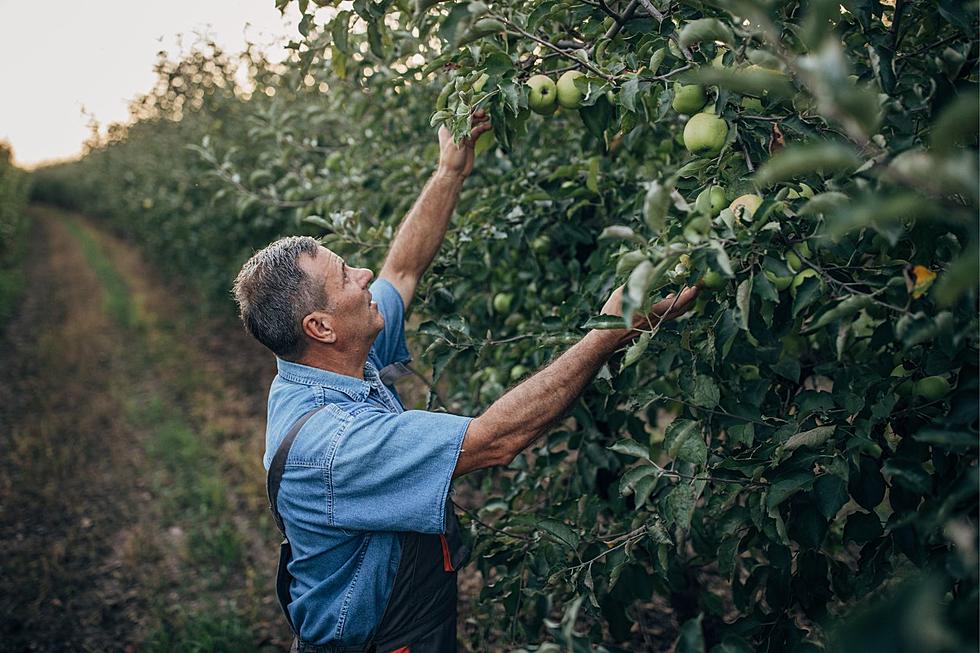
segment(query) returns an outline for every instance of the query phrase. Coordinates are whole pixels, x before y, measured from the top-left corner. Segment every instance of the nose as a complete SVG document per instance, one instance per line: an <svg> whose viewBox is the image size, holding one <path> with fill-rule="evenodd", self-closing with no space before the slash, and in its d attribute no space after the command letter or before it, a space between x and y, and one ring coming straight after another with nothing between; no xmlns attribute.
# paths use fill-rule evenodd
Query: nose
<svg viewBox="0 0 980 653"><path fill-rule="evenodd" d="M365 268L360 268L359 272L362 278L362 284L365 288L370 283L374 276L372 270Z"/></svg>

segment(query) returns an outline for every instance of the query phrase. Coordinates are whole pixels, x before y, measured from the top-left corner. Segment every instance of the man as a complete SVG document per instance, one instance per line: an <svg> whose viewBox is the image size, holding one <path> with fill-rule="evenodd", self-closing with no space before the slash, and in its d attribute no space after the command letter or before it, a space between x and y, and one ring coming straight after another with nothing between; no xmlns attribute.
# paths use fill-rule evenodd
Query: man
<svg viewBox="0 0 980 653"><path fill-rule="evenodd" d="M637 334L630 330L594 330L544 369L504 395L477 418L415 410L405 411L391 383L409 357L404 338L404 317L419 280L440 247L463 180L472 172L476 137L491 127L485 115L478 111L469 137L457 146L444 128L439 131L439 167L401 224L376 281L369 269L355 268L311 238L295 237L278 240L252 256L240 272L233 288L247 330L277 355L278 373L270 388L265 459L274 514L287 539L280 564L279 595L296 637L293 650L312 653L365 651L427 653L456 651L456 571L468 555L459 542L457 520L447 500L451 479L481 468L506 464L559 419L602 365ZM699 290L691 288L655 306L649 319L670 319L686 311ZM621 314L621 287L606 301L602 313Z"/></svg>

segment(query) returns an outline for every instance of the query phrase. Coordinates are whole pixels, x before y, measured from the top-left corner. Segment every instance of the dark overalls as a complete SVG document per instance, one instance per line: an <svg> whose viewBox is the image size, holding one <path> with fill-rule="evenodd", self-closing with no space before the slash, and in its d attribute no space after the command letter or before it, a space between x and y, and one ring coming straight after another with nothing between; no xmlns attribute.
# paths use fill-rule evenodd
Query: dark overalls
<svg viewBox="0 0 980 653"><path fill-rule="evenodd" d="M288 611L292 578L287 566L292 558L290 545L287 538L281 543L276 585L278 600L295 637L292 650L301 653L453 653L457 650L456 633L457 586L456 571L467 561L469 551L462 544L458 521L447 498L445 522L448 532L437 535L406 533L400 535L401 558L387 606L377 627L367 642L362 645L345 646L329 644L321 645L305 642L300 639ZM267 476L267 488L274 520L285 539L285 528L276 503L287 457L293 442L302 427L319 408L307 413L294 424L276 451Z"/></svg>

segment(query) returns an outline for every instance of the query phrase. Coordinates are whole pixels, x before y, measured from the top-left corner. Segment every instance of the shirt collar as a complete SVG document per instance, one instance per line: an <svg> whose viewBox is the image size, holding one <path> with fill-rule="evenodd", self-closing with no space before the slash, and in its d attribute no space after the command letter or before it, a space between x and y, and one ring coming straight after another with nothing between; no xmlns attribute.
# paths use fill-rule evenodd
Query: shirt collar
<svg viewBox="0 0 980 653"><path fill-rule="evenodd" d="M377 369L370 361L365 361L364 372L364 380L323 369L288 361L277 357L277 370L280 377L299 384L320 386L341 392L356 401L364 401L367 397L372 386L377 384L380 378Z"/></svg>

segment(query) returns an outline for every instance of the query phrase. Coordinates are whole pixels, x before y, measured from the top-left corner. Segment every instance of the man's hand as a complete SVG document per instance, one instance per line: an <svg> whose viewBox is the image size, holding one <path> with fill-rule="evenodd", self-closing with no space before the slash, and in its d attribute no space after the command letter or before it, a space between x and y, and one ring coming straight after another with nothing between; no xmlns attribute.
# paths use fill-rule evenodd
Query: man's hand
<svg viewBox="0 0 980 653"><path fill-rule="evenodd" d="M634 314L633 319L633 328L638 329L647 329L662 322L675 319L689 310L701 289L700 283L682 290L678 298L673 292L652 307L648 315ZM601 314L608 315L622 316L622 294L625 286L619 286L611 295L601 309ZM627 339L639 334L635 332L628 332L624 329Z"/></svg>
<svg viewBox="0 0 980 653"><path fill-rule="evenodd" d="M474 146L477 139L480 135L492 128L487 115L485 111L475 111L471 118L471 130L470 135L458 144L454 143L450 131L444 126L440 127L438 134L440 149L438 169L440 172L465 178L472 172L475 157Z"/></svg>

